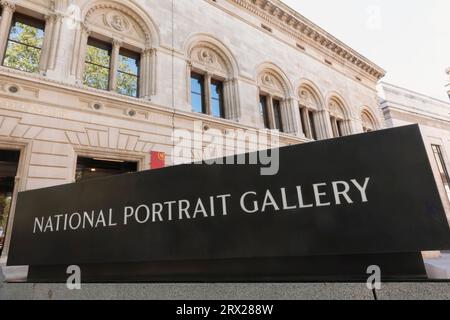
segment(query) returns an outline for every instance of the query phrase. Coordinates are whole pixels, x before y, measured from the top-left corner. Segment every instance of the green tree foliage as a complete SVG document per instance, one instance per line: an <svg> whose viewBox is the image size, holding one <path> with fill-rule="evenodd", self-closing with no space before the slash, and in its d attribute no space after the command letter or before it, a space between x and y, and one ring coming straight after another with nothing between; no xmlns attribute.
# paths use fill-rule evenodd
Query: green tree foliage
<svg viewBox="0 0 450 320"><path fill-rule="evenodd" d="M39 64L44 35L44 31L38 28L20 22L16 22L12 27L11 30L5 57L4 64L6 66L28 72L32 72L35 73L39 71Z"/></svg>
<svg viewBox="0 0 450 320"><path fill-rule="evenodd" d="M85 85L99 89L105 90L109 90L110 67L111 59L109 51L104 49L89 45L87 49L84 82ZM135 96L137 95L137 61L120 55L119 60L118 71L116 75L117 79L116 84L116 91L124 95Z"/></svg>

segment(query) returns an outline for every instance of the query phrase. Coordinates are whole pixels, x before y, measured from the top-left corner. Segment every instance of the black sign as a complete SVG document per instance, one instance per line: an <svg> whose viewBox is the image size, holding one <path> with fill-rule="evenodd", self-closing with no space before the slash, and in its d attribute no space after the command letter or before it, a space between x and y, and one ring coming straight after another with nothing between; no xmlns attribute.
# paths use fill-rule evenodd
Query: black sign
<svg viewBox="0 0 450 320"><path fill-rule="evenodd" d="M279 153L279 169L277 175L261 175L263 165L219 165L193 164L100 179L87 182L24 192L19 194L8 261L8 265L30 265L34 266L108 264L190 261L213 261L239 259L258 259L410 253L432 250L450 249L450 231L418 126L410 126L337 139L281 148L272 152Z"/></svg>

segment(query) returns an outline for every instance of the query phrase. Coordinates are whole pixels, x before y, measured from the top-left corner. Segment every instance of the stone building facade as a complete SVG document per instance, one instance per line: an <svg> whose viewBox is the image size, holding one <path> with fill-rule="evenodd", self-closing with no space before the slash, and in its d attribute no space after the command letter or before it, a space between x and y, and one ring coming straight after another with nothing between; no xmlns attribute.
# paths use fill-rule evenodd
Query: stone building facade
<svg viewBox="0 0 450 320"><path fill-rule="evenodd" d="M437 184L447 215L448 219L450 223L450 177L449 173L450 163L450 103L438 100L416 92L405 89L386 83L382 83L380 91L380 105L385 117L387 127L395 127L419 123L425 144L434 173Z"/></svg>
<svg viewBox="0 0 450 320"><path fill-rule="evenodd" d="M447 76L448 74L448 79L446 87L447 89L447 93L450 100L450 67L446 70Z"/></svg>
<svg viewBox="0 0 450 320"><path fill-rule="evenodd" d="M138 170L149 169L150 151L166 152L168 166L173 163L173 132L178 129L193 131L200 125L200 130L226 133L235 130L253 133L262 131L278 139L281 145L296 144L383 128L383 118L378 106L376 84L385 75L383 70L278 0L94 0L1 0L0 45L0 138L0 150L17 150L18 155L8 228L14 219L15 195L21 191L75 182L79 157L135 162ZM37 50L39 59L27 68L13 64L14 46L26 46L31 50ZM24 44L19 35L21 28L12 29L16 22L29 25L43 38L40 44ZM107 56L108 64L88 59L88 49ZM205 158L201 144L188 150L195 160ZM137 72L121 70L124 62L135 62ZM124 79L128 79L134 88L122 90ZM85 74L92 69L104 72L93 77ZM3 258L7 255L9 230L7 230ZM246 151L253 147L248 143Z"/></svg>

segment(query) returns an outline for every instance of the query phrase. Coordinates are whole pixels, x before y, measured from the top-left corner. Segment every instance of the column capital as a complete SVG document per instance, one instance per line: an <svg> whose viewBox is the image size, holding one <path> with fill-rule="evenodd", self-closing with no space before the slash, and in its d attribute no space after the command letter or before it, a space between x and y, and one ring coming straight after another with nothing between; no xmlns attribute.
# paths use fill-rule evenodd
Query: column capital
<svg viewBox="0 0 450 320"><path fill-rule="evenodd" d="M46 14L44 17L45 20L48 21L55 22L59 20L62 20L63 16L64 18L63 14L59 13L49 13L51 14Z"/></svg>
<svg viewBox="0 0 450 320"><path fill-rule="evenodd" d="M123 41L119 39L115 38L113 38L112 43L114 47L121 47L123 45Z"/></svg>
<svg viewBox="0 0 450 320"><path fill-rule="evenodd" d="M88 37L92 32L91 28L86 24L87 23L82 22L80 24L82 32L84 32Z"/></svg>
<svg viewBox="0 0 450 320"><path fill-rule="evenodd" d="M146 47L142 49L141 48L141 53L144 55L150 55L154 53L155 51L155 49L150 47Z"/></svg>
<svg viewBox="0 0 450 320"><path fill-rule="evenodd" d="M16 8L15 3L11 1L5 0L0 0L0 4L3 6L4 10L11 12L14 12Z"/></svg>

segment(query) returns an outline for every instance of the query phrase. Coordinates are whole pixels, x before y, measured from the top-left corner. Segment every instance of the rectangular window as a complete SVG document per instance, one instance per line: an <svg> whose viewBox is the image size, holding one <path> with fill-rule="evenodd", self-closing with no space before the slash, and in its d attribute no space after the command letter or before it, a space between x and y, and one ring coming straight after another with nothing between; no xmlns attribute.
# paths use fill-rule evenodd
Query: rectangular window
<svg viewBox="0 0 450 320"><path fill-rule="evenodd" d="M311 126L311 131L312 137L310 137L314 140L318 140L318 137L315 122L315 112L310 110L309 109L308 113Z"/></svg>
<svg viewBox="0 0 450 320"><path fill-rule="evenodd" d="M450 177L448 171L442 151L441 147L438 145L432 145L432 148L433 152L438 168L443 184L447 194L449 201L450 199Z"/></svg>
<svg viewBox="0 0 450 320"><path fill-rule="evenodd" d="M270 129L270 124L269 115L267 107L267 97L263 95L260 95L259 100L259 105L260 115L266 129Z"/></svg>
<svg viewBox="0 0 450 320"><path fill-rule="evenodd" d="M109 90L110 69L111 61L111 52L112 48L110 44L91 38L89 38L88 43L85 61L85 65L84 84L90 87L103 90Z"/></svg>
<svg viewBox="0 0 450 320"><path fill-rule="evenodd" d="M308 123L306 118L304 112L308 112L307 111L305 107L300 107L300 118L302 126L302 131L305 136L305 137L310 138L308 135L308 129L307 131L308 125Z"/></svg>
<svg viewBox="0 0 450 320"><path fill-rule="evenodd" d="M137 172L138 167L136 162L129 162L125 161L115 160L96 158L78 157L77 160L76 178L76 182L80 182L109 176L130 173Z"/></svg>
<svg viewBox="0 0 450 320"><path fill-rule="evenodd" d="M191 103L193 111L199 113L206 113L205 102L204 76L199 74L193 73L191 75Z"/></svg>
<svg viewBox="0 0 450 320"><path fill-rule="evenodd" d="M212 116L219 118L225 118L223 103L223 83L221 82L216 80L212 80L211 83L211 112Z"/></svg>
<svg viewBox="0 0 450 320"><path fill-rule="evenodd" d="M117 72L116 76L117 78L116 87L116 91L121 94L134 97L138 97L139 78L139 74L140 54L121 48L119 54L119 58Z"/></svg>
<svg viewBox="0 0 450 320"><path fill-rule="evenodd" d="M281 132L283 132L283 127L281 110L280 101L278 100L273 100L273 105L274 119L275 123L274 124L274 129L278 130Z"/></svg>
<svg viewBox="0 0 450 320"><path fill-rule="evenodd" d="M0 150L0 256L3 249L11 206L12 204L15 185L15 179L17 172L20 155L20 151Z"/></svg>
<svg viewBox="0 0 450 320"><path fill-rule="evenodd" d="M12 68L27 72L34 73L39 72L39 66L42 48L44 40L44 35L45 23L39 20L19 14L15 14L13 18L7 44L3 65Z"/></svg>

